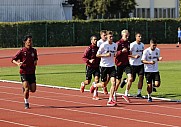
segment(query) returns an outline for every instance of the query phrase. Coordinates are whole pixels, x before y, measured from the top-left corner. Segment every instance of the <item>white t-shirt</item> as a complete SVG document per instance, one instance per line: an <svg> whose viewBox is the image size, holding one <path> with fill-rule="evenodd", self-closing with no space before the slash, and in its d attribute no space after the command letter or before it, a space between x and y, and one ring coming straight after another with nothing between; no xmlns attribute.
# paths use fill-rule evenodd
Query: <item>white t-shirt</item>
<svg viewBox="0 0 181 127"><path fill-rule="evenodd" d="M144 64L141 62L141 60L144 48L144 45L141 41L139 44L135 41L131 43L130 46L130 52L131 52L133 56L138 55L141 57L137 58L131 58L131 56L129 60L130 64L131 65L135 65L136 66Z"/></svg>
<svg viewBox="0 0 181 127"><path fill-rule="evenodd" d="M98 52L97 50L97 54L105 54L109 52L111 53L111 56L109 57L101 57L100 66L103 67L111 67L115 66L114 57L117 50L117 44L113 42L111 43L113 44L109 44L108 41L105 42L100 45Z"/></svg>
<svg viewBox="0 0 181 127"><path fill-rule="evenodd" d="M149 62L154 61L155 61L155 64L144 64L144 68L145 72L158 72L159 71L158 68L158 59L160 56L160 51L157 47L153 52L150 47L146 49L143 51L143 53L142 60L151 61Z"/></svg>
<svg viewBox="0 0 181 127"><path fill-rule="evenodd" d="M103 43L107 41L104 41L101 39L97 41L97 47L101 47L99 46Z"/></svg>

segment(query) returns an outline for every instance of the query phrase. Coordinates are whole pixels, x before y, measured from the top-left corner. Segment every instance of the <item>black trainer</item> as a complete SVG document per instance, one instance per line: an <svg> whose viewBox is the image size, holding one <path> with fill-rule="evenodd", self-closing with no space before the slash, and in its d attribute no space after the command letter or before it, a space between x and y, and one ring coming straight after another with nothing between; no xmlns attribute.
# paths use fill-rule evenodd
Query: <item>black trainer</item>
<svg viewBox="0 0 181 127"><path fill-rule="evenodd" d="M25 103L25 109L29 109L30 107L29 108L29 103Z"/></svg>
<svg viewBox="0 0 181 127"><path fill-rule="evenodd" d="M156 88L154 86L153 88L153 92L157 92Z"/></svg>
<svg viewBox="0 0 181 127"><path fill-rule="evenodd" d="M125 83L126 78L124 78L120 85L121 89L122 88L125 86L126 82Z"/></svg>
<svg viewBox="0 0 181 127"><path fill-rule="evenodd" d="M148 102L152 102L152 98L150 96L147 101Z"/></svg>
<svg viewBox="0 0 181 127"><path fill-rule="evenodd" d="M136 98L140 98L143 99L144 98L141 94L137 94Z"/></svg>

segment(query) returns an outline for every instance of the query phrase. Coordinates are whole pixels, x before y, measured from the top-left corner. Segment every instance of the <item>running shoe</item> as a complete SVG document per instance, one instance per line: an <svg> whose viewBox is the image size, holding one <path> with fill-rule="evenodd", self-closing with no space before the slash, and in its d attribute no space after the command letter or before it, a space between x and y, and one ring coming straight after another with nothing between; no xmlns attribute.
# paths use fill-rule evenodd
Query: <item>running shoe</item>
<svg viewBox="0 0 181 127"><path fill-rule="evenodd" d="M82 82L80 88L80 92L83 93L85 88L84 82Z"/></svg>
<svg viewBox="0 0 181 127"><path fill-rule="evenodd" d="M122 97L126 102L130 103L130 100L128 96L123 95Z"/></svg>
<svg viewBox="0 0 181 127"><path fill-rule="evenodd" d="M147 101L148 102L152 102L152 98L150 96Z"/></svg>
<svg viewBox="0 0 181 127"><path fill-rule="evenodd" d="M107 106L113 106L117 105L116 102L111 100L112 101L108 101L107 104Z"/></svg>
<svg viewBox="0 0 181 127"><path fill-rule="evenodd" d="M93 96L93 98L91 99L95 100L99 100L101 99L97 96Z"/></svg>
<svg viewBox="0 0 181 127"><path fill-rule="evenodd" d="M140 98L143 99L144 98L141 94L137 94L136 98Z"/></svg>
<svg viewBox="0 0 181 127"><path fill-rule="evenodd" d="M125 82L126 78L124 78L120 85L121 89L122 88L125 86L126 82L126 80Z"/></svg>
<svg viewBox="0 0 181 127"><path fill-rule="evenodd" d="M29 103L25 103L25 109L29 109Z"/></svg>

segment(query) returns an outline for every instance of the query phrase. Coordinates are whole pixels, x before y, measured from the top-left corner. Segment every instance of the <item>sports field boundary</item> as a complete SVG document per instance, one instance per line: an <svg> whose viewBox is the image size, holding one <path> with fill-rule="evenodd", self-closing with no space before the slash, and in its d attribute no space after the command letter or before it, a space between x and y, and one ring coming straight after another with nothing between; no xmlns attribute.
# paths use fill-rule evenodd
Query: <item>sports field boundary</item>
<svg viewBox="0 0 181 127"><path fill-rule="evenodd" d="M50 88L55 88L60 89L71 90L80 91L80 89L76 88L64 87L60 86L56 86L43 84L37 84L37 86L45 87ZM152 97L153 99L165 101L174 102L181 102L181 100L177 100L173 99L165 98ZM0 82L13 83L18 84L22 84L22 82L7 80L0 80ZM133 95L129 94L130 97L136 97L136 95ZM122 96L120 95L125 95L121 93L116 93L116 94ZM98 91L99 93L103 93L103 91ZM84 91L89 92L89 90L86 90ZM142 97L146 98L148 97L144 96Z"/></svg>

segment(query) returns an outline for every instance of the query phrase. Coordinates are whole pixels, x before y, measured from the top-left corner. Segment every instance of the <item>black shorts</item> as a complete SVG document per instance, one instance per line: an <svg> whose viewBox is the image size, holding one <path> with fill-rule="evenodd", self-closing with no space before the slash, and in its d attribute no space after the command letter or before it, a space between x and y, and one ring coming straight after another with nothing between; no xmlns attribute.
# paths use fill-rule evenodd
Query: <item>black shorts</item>
<svg viewBox="0 0 181 127"><path fill-rule="evenodd" d="M147 84L150 84L155 81L159 81L160 83L160 76L159 72L145 72L145 75Z"/></svg>
<svg viewBox="0 0 181 127"><path fill-rule="evenodd" d="M136 73L139 77L139 75L143 75L144 77L144 65L143 64L141 65L135 66L133 65L131 66L132 70L133 82L135 81L136 75Z"/></svg>
<svg viewBox="0 0 181 127"><path fill-rule="evenodd" d="M102 82L106 82L107 81L107 77L108 75L111 79L111 77L116 77L116 73L115 66L111 67L100 67L101 71L101 80Z"/></svg>
<svg viewBox="0 0 181 127"><path fill-rule="evenodd" d="M36 83L36 78L35 74L22 74L20 75L21 79L22 82L27 81L28 81L29 84Z"/></svg>
<svg viewBox="0 0 181 127"><path fill-rule="evenodd" d="M121 79L124 71L126 74L132 74L132 70L130 64L126 64L128 65L123 65L117 66L116 73L116 79Z"/></svg>
<svg viewBox="0 0 181 127"><path fill-rule="evenodd" d="M92 79L92 75L95 77L96 76L100 77L100 68L98 67L94 68L89 66L86 66L86 80L91 80Z"/></svg>

